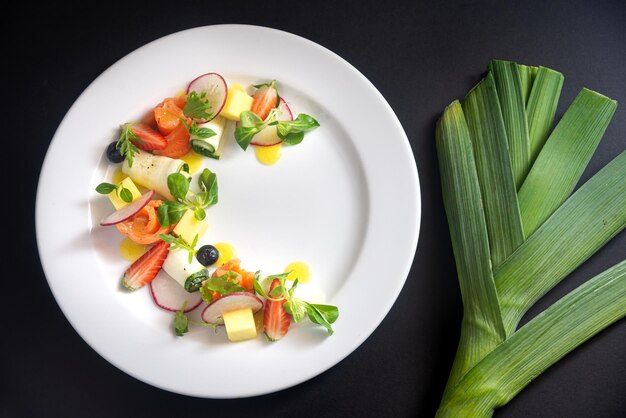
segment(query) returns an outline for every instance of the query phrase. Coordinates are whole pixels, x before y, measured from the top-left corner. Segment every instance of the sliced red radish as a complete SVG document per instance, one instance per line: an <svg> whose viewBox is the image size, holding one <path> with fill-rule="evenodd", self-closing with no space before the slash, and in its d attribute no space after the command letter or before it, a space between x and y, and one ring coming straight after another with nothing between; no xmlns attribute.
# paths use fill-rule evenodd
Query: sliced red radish
<svg viewBox="0 0 626 418"><path fill-rule="evenodd" d="M173 312L179 312L186 300L187 303L184 312L190 312L199 306L202 302L202 298L199 292L189 293L177 282L167 274L163 273L157 275L155 279L150 282L150 288L151 294L156 305L163 309Z"/></svg>
<svg viewBox="0 0 626 418"><path fill-rule="evenodd" d="M279 138L275 126L267 126L260 132L254 136L251 142L252 145L261 146L268 146L275 145L283 141ZM288 104L280 97L280 108L282 112L278 117L277 120L282 121L289 121L293 120L293 114Z"/></svg>
<svg viewBox="0 0 626 418"><path fill-rule="evenodd" d="M199 95L205 93L211 107L212 116L210 118L197 120L200 123L204 123L209 121L218 116L225 104L227 97L227 84L223 77L216 73L206 73L191 81L187 89L187 94L193 91Z"/></svg>
<svg viewBox="0 0 626 418"><path fill-rule="evenodd" d="M109 215L104 218L100 221L100 226L109 226L117 224L127 220L136 214L149 203L152 199L155 193L152 189L136 200L121 208Z"/></svg>
<svg viewBox="0 0 626 418"><path fill-rule="evenodd" d="M201 315L202 320L205 322L215 324L223 324L223 314L226 312L249 308L255 313L263 308L263 302L254 294L247 292L235 292L222 296L213 302L204 309Z"/></svg>

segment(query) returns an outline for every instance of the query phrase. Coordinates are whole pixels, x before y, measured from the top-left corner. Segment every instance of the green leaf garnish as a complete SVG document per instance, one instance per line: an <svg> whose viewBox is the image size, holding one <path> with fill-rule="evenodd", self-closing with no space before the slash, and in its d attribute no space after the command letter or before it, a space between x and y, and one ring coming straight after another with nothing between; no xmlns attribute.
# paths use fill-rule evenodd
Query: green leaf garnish
<svg viewBox="0 0 626 418"><path fill-rule="evenodd" d="M255 135L268 126L275 126L277 130L277 135L286 143L290 145L295 145L301 143L304 137L304 134L320 126L318 122L312 117L306 114L299 114L294 121L278 121L277 118L282 112L279 108L274 108L263 122L255 113L248 111L242 112L240 116L240 126L235 129L235 139L242 149L246 150Z"/></svg>
<svg viewBox="0 0 626 418"><path fill-rule="evenodd" d="M293 319L296 323L301 321L306 316L314 323L324 326L327 330L329 335L333 334L332 324L338 319L339 311L337 307L332 305L313 304L292 296L298 284L297 278L289 289L285 284L290 272L267 276L265 280L270 280L279 279L280 285L275 287L267 294L259 283L260 273L256 272L254 278L254 289L257 294L269 300L285 300L284 306L285 310Z"/></svg>
<svg viewBox="0 0 626 418"><path fill-rule="evenodd" d="M142 142L132 130L132 123L127 123L122 125L121 126L121 133L119 138L116 144L116 148L120 150L121 156L122 154L127 161L130 168L132 166L134 159L134 155L139 152L138 148L135 146L134 142Z"/></svg>
<svg viewBox="0 0 626 418"><path fill-rule="evenodd" d="M180 118L181 121L188 132L190 136L190 140L199 139L206 139L216 135L216 133L212 129L204 127L198 128L197 124L194 120L188 125L185 120L186 119Z"/></svg>
<svg viewBox="0 0 626 418"><path fill-rule="evenodd" d="M103 182L98 185L95 190L99 193L107 195L113 191L117 189L118 186L114 184Z"/></svg>
<svg viewBox="0 0 626 418"><path fill-rule="evenodd" d="M114 191L118 192L117 193L118 197L125 202L129 203L133 201L133 196L129 189L126 188L121 185L117 185L109 183L104 182L99 184L96 188L96 190L98 193L107 195Z"/></svg>
<svg viewBox="0 0 626 418"><path fill-rule="evenodd" d="M179 222L182 217L188 208L188 205L177 201L163 201L159 206L157 210L157 217L160 225L164 227L168 227Z"/></svg>
<svg viewBox="0 0 626 418"><path fill-rule="evenodd" d="M191 264L193 258L197 252L195 248L198 240L198 234L195 235L193 242L189 244L181 237L176 237L172 235L168 234L158 234L159 238L169 244L170 244L169 250L183 250L188 252L188 263Z"/></svg>
<svg viewBox="0 0 626 418"><path fill-rule="evenodd" d="M199 186L203 191L208 193L206 199L205 206L216 204L218 201L218 187L217 178L216 174L211 171L207 168L205 168L198 178L198 182Z"/></svg>
<svg viewBox="0 0 626 418"><path fill-rule="evenodd" d="M133 201L133 197L132 192L128 189L123 187L119 187L118 190L118 195L124 202L129 203Z"/></svg>
<svg viewBox="0 0 626 418"><path fill-rule="evenodd" d="M173 323L173 327L175 332L177 336L182 336L189 331L188 326L189 322L188 318L184 312L188 301L185 301L182 306L180 311L177 311L174 316Z"/></svg>
<svg viewBox="0 0 626 418"><path fill-rule="evenodd" d="M199 96L196 92L192 91L187 97L186 103L183 109L183 113L188 117L195 119L208 119L212 116L211 107L206 96L206 92L202 92Z"/></svg>

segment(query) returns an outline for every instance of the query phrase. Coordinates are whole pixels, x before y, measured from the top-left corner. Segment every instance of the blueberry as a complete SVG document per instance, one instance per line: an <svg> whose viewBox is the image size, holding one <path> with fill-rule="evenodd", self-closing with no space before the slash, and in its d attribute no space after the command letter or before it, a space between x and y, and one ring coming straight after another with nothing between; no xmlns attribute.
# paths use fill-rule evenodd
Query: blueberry
<svg viewBox="0 0 626 418"><path fill-rule="evenodd" d="M219 257L219 251L214 246L210 245L204 245L197 250L196 257L201 264L205 266L209 266L215 263Z"/></svg>
<svg viewBox="0 0 626 418"><path fill-rule="evenodd" d="M124 155L123 157L120 151L116 146L117 142L113 142L108 145L108 146L106 150L106 154L108 159L111 163L121 163L124 159Z"/></svg>

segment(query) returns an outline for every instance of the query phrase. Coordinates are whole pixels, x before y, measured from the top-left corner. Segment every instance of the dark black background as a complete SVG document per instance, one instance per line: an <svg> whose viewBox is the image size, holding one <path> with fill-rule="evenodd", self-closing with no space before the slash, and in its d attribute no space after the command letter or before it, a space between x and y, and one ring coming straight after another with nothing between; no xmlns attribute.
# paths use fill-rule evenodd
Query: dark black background
<svg viewBox="0 0 626 418"><path fill-rule="evenodd" d="M434 121L445 105L462 97L481 76L490 58L512 59L525 64L549 66L566 75L558 116L583 86L596 90L622 102L582 179L587 179L626 147L626 3L622 1L507 2L497 1L394 2L348 3L267 2L226 2L153 2L108 4L101 2L38 6L22 2L20 15L3 15L3 68L8 94L2 102L6 159L14 159L18 165L4 174L7 235L3 239L4 324L0 344L0 417L215 416L432 416L436 410L456 348L461 316L461 303L440 192L434 144ZM405 128L416 158L422 190L423 213L419 243L411 273L393 309L368 340L334 368L305 383L272 395L237 400L207 400L172 394L135 380L106 362L77 335L56 305L40 267L35 240L34 211L37 178L48 144L65 113L89 83L114 62L145 43L183 29L219 23L243 23L267 26L301 35L339 54L364 74L385 96ZM501 417L614 417L626 411L626 323L622 320L572 353L535 380L509 404L495 413ZM524 322L588 278L625 258L626 234L622 233L544 298L526 315ZM269 378L251 371L251 379ZM71 152L80 157L79 145ZM18 272L9 266L23 265ZM90 273L85 272L85 287Z"/></svg>

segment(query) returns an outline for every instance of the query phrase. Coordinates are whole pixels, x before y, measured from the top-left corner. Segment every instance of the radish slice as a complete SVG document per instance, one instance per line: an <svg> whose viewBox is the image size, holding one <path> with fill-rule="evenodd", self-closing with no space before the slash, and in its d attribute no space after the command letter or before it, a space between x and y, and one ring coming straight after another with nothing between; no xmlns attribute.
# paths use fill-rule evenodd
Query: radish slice
<svg viewBox="0 0 626 418"><path fill-rule="evenodd" d="M275 145L283 141L278 137L276 127L274 126L267 126L260 132L254 136L251 142L252 145L263 146L268 146ZM289 121L293 120L293 114L288 104L281 97L279 106L281 107L282 112L280 116L278 116L277 120L282 121Z"/></svg>
<svg viewBox="0 0 626 418"><path fill-rule="evenodd" d="M187 94L193 91L200 95L205 92L211 107L212 117L205 119L197 119L196 122L201 123L207 122L218 116L225 104L228 90L226 82L222 76L216 73L206 73L191 81L187 89Z"/></svg>
<svg viewBox="0 0 626 418"><path fill-rule="evenodd" d="M251 293L247 292L235 292L222 296L218 299L206 307L202 312L201 317L204 322L215 324L223 324L223 313L247 308L251 308L253 313L255 313L263 308L263 302L258 297Z"/></svg>
<svg viewBox="0 0 626 418"><path fill-rule="evenodd" d="M150 202L155 193L152 189L145 194L141 197L127 205L107 216L100 221L100 226L108 226L117 224L127 220L133 216L137 213Z"/></svg>
<svg viewBox="0 0 626 418"><path fill-rule="evenodd" d="M150 291L155 304L161 308L173 312L180 311L185 301L187 302L184 312L189 312L195 309L201 304L202 300L201 296L199 292L189 293L172 278L166 274L160 272L150 284Z"/></svg>

